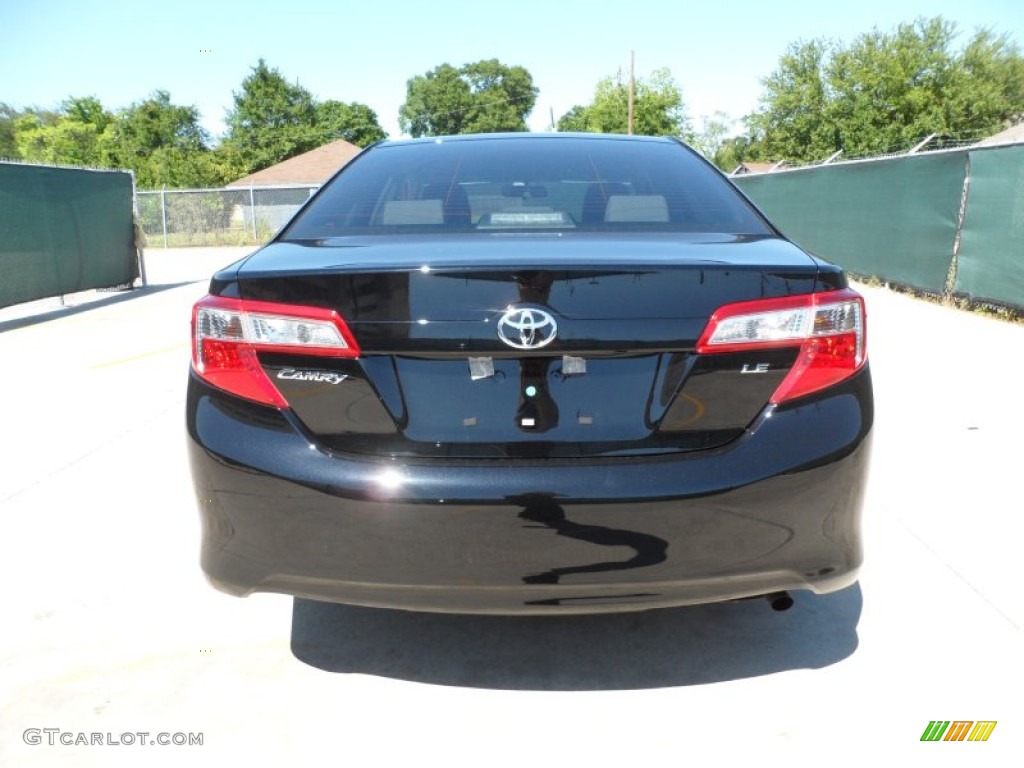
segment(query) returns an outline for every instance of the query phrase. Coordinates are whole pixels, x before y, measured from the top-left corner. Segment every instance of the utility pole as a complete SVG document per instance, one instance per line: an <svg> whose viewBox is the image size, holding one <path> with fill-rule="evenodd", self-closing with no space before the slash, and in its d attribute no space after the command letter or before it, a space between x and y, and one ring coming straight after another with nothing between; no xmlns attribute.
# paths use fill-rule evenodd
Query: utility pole
<svg viewBox="0 0 1024 768"><path fill-rule="evenodd" d="M553 110L553 106L549 106L550 114L550 123L552 132L557 132L557 125L555 122Z"/></svg>
<svg viewBox="0 0 1024 768"><path fill-rule="evenodd" d="M634 98L635 76L635 52L631 50L631 59L628 97L627 134L632 135L634 131Z"/></svg>

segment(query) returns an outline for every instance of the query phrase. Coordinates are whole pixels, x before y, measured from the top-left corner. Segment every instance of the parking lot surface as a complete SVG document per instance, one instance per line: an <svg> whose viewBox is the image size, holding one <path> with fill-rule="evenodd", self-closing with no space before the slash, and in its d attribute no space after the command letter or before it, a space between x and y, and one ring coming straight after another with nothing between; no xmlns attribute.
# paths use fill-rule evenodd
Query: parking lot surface
<svg viewBox="0 0 1024 768"><path fill-rule="evenodd" d="M5 593L0 651L0 766L303 765L413 766L428 761L454 766L783 765L863 766L884 756L886 764L1019 766L1024 752L1024 605L1020 567L1024 511L1024 327L957 311L878 288L864 288L877 407L871 481L865 512L866 561L859 584L828 597L797 593L794 609L776 614L762 601L618 615L553 618L425 615L320 604L272 594L235 599L208 587L198 567L199 524L185 457L184 408L191 303L204 294L209 273L248 252L243 248L148 251L148 288L126 292L90 293L0 311L4 411L0 469L0 577ZM923 730L934 720L997 721L987 742L921 742Z"/></svg>

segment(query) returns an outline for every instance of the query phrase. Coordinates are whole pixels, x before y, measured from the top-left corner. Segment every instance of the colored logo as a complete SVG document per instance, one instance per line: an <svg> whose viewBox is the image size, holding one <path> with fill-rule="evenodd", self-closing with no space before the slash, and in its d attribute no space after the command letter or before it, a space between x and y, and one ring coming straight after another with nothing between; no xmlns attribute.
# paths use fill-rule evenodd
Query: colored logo
<svg viewBox="0 0 1024 768"><path fill-rule="evenodd" d="M998 721L930 721L920 740L925 741L988 741Z"/></svg>

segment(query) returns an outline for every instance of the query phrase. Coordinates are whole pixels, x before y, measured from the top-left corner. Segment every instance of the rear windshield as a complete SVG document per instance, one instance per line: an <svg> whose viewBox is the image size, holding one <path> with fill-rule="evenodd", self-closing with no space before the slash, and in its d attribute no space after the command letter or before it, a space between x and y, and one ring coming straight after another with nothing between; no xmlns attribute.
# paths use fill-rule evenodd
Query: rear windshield
<svg viewBox="0 0 1024 768"><path fill-rule="evenodd" d="M281 240L313 240L351 235L450 232L561 230L704 232L735 234L767 234L771 230L732 187L693 153L675 142L537 136L518 138L488 138L382 145L364 152L329 183L280 235Z"/></svg>

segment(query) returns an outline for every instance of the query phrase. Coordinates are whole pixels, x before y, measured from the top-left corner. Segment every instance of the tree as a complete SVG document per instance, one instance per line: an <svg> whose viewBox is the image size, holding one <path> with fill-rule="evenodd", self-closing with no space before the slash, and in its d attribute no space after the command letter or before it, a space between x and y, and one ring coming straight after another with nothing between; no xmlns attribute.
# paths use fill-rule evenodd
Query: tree
<svg viewBox="0 0 1024 768"><path fill-rule="evenodd" d="M200 114L195 106L180 106L172 103L168 92L158 90L147 99L133 104L119 113L106 129L101 139L101 147L104 164L114 167L129 168L135 171L137 184L141 187L195 187L219 184L222 180L208 146L209 137L199 124Z"/></svg>
<svg viewBox="0 0 1024 768"><path fill-rule="evenodd" d="M407 82L407 97L399 111L399 124L402 131L416 137L427 135L451 135L460 133L472 101L472 96L468 82L463 79L459 70L445 63L422 75L414 77Z"/></svg>
<svg viewBox="0 0 1024 768"><path fill-rule="evenodd" d="M157 90L148 98L120 111L107 130L107 136L116 142L120 151L127 155L141 154L148 150L163 148L176 149L182 151L196 151L208 149L209 136L200 125L200 115L196 106L184 106L172 104L168 91Z"/></svg>
<svg viewBox="0 0 1024 768"><path fill-rule="evenodd" d="M18 154L17 144L15 138L15 120L21 115L16 109L4 102L0 102L0 158L16 158Z"/></svg>
<svg viewBox="0 0 1024 768"><path fill-rule="evenodd" d="M957 55L950 50L956 32L954 25L938 18L913 24L902 24L890 35L875 30L861 36L848 48L836 50L826 68L831 100L826 113L831 131L831 145L851 155L875 154L909 147L929 134L957 132L961 128L954 105L962 80Z"/></svg>
<svg viewBox="0 0 1024 768"><path fill-rule="evenodd" d="M224 143L231 147L242 160L245 174L265 168L314 148L320 144L316 124L315 102L309 91L297 84L289 84L277 69L271 69L261 57L250 75L243 80L240 91L233 94L234 105L227 115L228 133Z"/></svg>
<svg viewBox="0 0 1024 768"><path fill-rule="evenodd" d="M727 114L721 111L716 111L712 116L701 116L702 130L691 137L691 144L705 155L704 156L713 161L728 137L734 122Z"/></svg>
<svg viewBox="0 0 1024 768"><path fill-rule="evenodd" d="M324 142L339 139L343 139L360 147L365 147L388 136L380 126L376 112L366 105L355 102L346 104L338 101L330 100L315 104L315 124L318 134Z"/></svg>
<svg viewBox="0 0 1024 768"><path fill-rule="evenodd" d="M539 90L533 84L532 77L526 69L520 66L504 66L496 58L465 65L462 69L463 77L468 81L473 101L462 133L504 132L518 132L527 131L526 116L533 110Z"/></svg>
<svg viewBox="0 0 1024 768"><path fill-rule="evenodd" d="M714 155L713 161L718 168L724 172L730 173L742 163L748 161L756 161L762 159L760 146L746 136L733 136L725 139Z"/></svg>
<svg viewBox="0 0 1024 768"><path fill-rule="evenodd" d="M386 137L373 110L361 103L330 100L318 103L309 91L297 84L289 84L278 70L269 67L261 58L248 77L244 78L240 91L234 94L234 105L228 116L228 135L218 150L219 155L230 159L229 165L244 175L265 168L334 140L343 139L362 147Z"/></svg>
<svg viewBox="0 0 1024 768"><path fill-rule="evenodd" d="M34 110L22 114L13 121L14 137L19 157L26 160L43 163L90 166L103 165L100 137L113 119L112 115L104 109L97 98L91 97L71 97L62 102L57 113Z"/></svg>
<svg viewBox="0 0 1024 768"><path fill-rule="evenodd" d="M129 169L135 172L136 182L141 188L216 186L239 176L228 152L210 151L208 134L200 127L198 110L193 106L174 105L167 91L156 91L148 98L112 114L106 111L95 97L73 97L65 100L57 111L28 109L14 117L14 137L19 155L25 159L45 163Z"/></svg>
<svg viewBox="0 0 1024 768"><path fill-rule="evenodd" d="M833 44L823 40L792 43L780 60L779 67L761 82L765 90L761 98L761 109L747 120L753 141L760 139L766 155L802 160L808 153L813 157L822 156L823 148L834 145L834 133L830 129L826 117L830 98L828 93L824 68Z"/></svg>
<svg viewBox="0 0 1024 768"><path fill-rule="evenodd" d="M234 97L234 109L229 113L229 137L213 150L196 106L174 105L168 92L159 89L145 99L111 115L95 97L68 97L56 111L33 108L20 110L0 102L0 155L44 163L132 169L139 187L215 187L341 137L361 147L386 137L373 110L363 104L328 100L319 104L302 86L290 84L261 58Z"/></svg>
<svg viewBox="0 0 1024 768"><path fill-rule="evenodd" d="M580 105L574 105L570 110L559 118L556 124L558 132L590 132L591 130L588 120L588 108Z"/></svg>
<svg viewBox="0 0 1024 768"><path fill-rule="evenodd" d="M968 131L990 132L1024 121L1024 60L1019 49L1006 34L997 35L992 30L981 30L974 35L962 51L959 62L964 82L957 95L970 97L952 106L953 110L962 116L964 123L979 127Z"/></svg>
<svg viewBox="0 0 1024 768"><path fill-rule="evenodd" d="M407 97L399 112L399 123L402 130L415 137L469 133L527 131L526 116L532 111L538 92L528 71L520 66L507 66L494 59L467 64L458 69L446 63L407 81Z"/></svg>
<svg viewBox="0 0 1024 768"><path fill-rule="evenodd" d="M875 30L859 36L848 46L817 40L792 44L780 60L778 68L762 82L764 89L759 110L747 119L751 137L767 158L806 161L820 160L841 149L849 156L905 150L931 133L959 138L975 138L995 132L1024 115L1024 59L1008 37L985 30L977 32L960 51L955 50L956 26L938 17L899 25L890 33Z"/></svg>
<svg viewBox="0 0 1024 768"><path fill-rule="evenodd" d="M680 89L668 69L659 69L654 71L648 79L637 78L634 87L634 133L641 135L672 135L687 139L692 137ZM609 133L628 133L628 86L620 77L602 79L596 86L593 102L585 106L576 105L558 120L558 131L569 131Z"/></svg>

